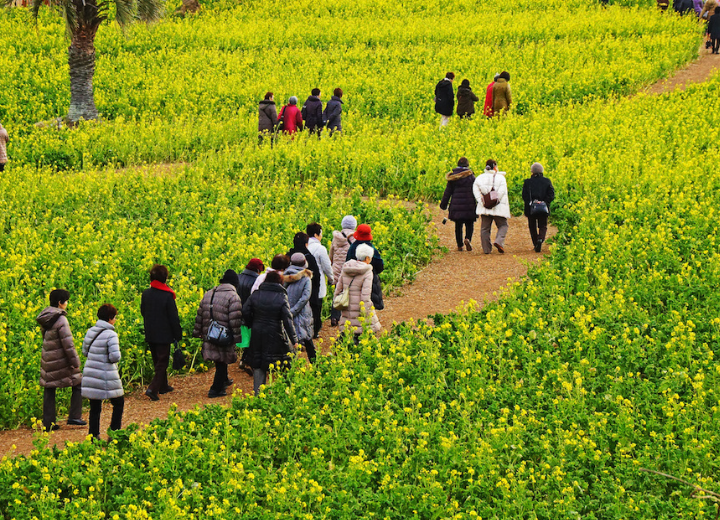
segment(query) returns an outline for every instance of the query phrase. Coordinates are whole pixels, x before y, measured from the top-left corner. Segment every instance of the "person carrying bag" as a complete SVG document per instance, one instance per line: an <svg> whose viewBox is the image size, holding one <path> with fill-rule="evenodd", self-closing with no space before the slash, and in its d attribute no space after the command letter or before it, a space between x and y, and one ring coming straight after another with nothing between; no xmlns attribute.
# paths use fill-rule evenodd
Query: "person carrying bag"
<svg viewBox="0 0 720 520"><path fill-rule="evenodd" d="M554 188L550 179L544 177L544 168L540 163L536 162L531 166L531 177L525 180L523 186L522 195L524 202L524 213L528 220L529 231L535 252L541 252L543 242L545 241L547 229L547 223L550 212L550 206L555 197L555 193Z"/></svg>

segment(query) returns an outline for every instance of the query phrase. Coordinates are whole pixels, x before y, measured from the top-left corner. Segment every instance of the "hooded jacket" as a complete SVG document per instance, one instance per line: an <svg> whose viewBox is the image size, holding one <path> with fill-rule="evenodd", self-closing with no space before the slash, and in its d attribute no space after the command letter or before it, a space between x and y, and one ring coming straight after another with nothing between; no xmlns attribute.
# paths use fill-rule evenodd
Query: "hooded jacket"
<svg viewBox="0 0 720 520"><path fill-rule="evenodd" d="M340 231L333 231L333 236L331 244L330 254L333 272L333 278L336 282L339 279L342 268L346 260L347 254L351 244L356 240L353 235L355 231L354 229L344 229Z"/></svg>
<svg viewBox="0 0 720 520"><path fill-rule="evenodd" d="M271 100L264 100L259 103L259 121L258 128L259 132L274 132L278 119L275 102Z"/></svg>
<svg viewBox="0 0 720 520"><path fill-rule="evenodd" d="M38 316L36 320L44 332L41 363L40 386L47 388L62 388L76 386L81 383L82 376L80 372L80 360L75 347L66 312L56 307L46 307Z"/></svg>
<svg viewBox="0 0 720 520"><path fill-rule="evenodd" d="M236 343L241 341L242 309L241 301L235 287L228 283L223 283L205 293L197 313L192 337L205 338L211 321L213 319L220 324L231 329ZM237 359L235 344L224 347L217 346L207 341L203 341L202 350L203 358L208 361L228 363L234 363ZM210 305L212 299L212 317Z"/></svg>
<svg viewBox="0 0 720 520"><path fill-rule="evenodd" d="M347 261L343 266L340 278L335 288L335 296L339 295L347 286L349 290L349 306L347 310L342 310L339 325L342 329L348 321L353 328L355 334L362 334L363 326L359 320L364 311L366 317L365 328L376 332L380 332L381 326L371 300L373 277L372 265L352 259ZM364 305L361 308L361 301Z"/></svg>
<svg viewBox="0 0 720 520"><path fill-rule="evenodd" d="M310 305L312 272L308 269L292 265L286 269L283 278L288 297L289 306L297 336L298 342L312 340L314 332L314 324L312 312Z"/></svg>
<svg viewBox="0 0 720 520"><path fill-rule="evenodd" d="M294 346L298 341L291 313L286 290L283 286L277 283L264 282L250 297L243 307L243 314L246 326L251 328L250 344L245 355L245 362L254 368L268 369L270 364L291 360L291 355L294 351Z"/></svg>
<svg viewBox="0 0 720 520"><path fill-rule="evenodd" d="M319 97L310 95L307 99L301 111L303 120L305 121L305 125L308 130L312 130L316 127L323 127L323 113L322 102Z"/></svg>
<svg viewBox="0 0 720 520"><path fill-rule="evenodd" d="M98 320L95 325L88 330L83 341L82 351L87 360L84 366L82 382L82 396L89 399L100 400L117 398L125 394L116 364L121 358L118 336L112 324L103 320Z"/></svg>
<svg viewBox="0 0 720 520"><path fill-rule="evenodd" d="M504 172L492 170L486 170L474 181L473 190L477 203L477 207L476 211L478 215L498 216L510 219L511 217L507 185ZM493 189L498 192L499 202L495 207L489 209L484 207L483 200L483 195L487 194Z"/></svg>
<svg viewBox="0 0 720 520"><path fill-rule="evenodd" d="M453 115L454 101L454 93L452 81L447 78L443 78L436 86L435 91L435 111L440 114L448 117Z"/></svg>
<svg viewBox="0 0 720 520"><path fill-rule="evenodd" d="M442 199L440 205L440 210L446 210L449 203L449 218L453 221L474 221L477 219L476 210L476 203L473 191L475 180L474 172L470 169L465 167L457 167L446 174L447 185Z"/></svg>
<svg viewBox="0 0 720 520"><path fill-rule="evenodd" d="M342 131L342 120L341 116L342 112L342 99L333 95L327 104L322 116L326 122L326 126L332 131Z"/></svg>
<svg viewBox="0 0 720 520"><path fill-rule="evenodd" d="M472 91L470 87L460 86L457 92L457 112L458 116L471 115L475 113L474 103L479 101L479 99Z"/></svg>
<svg viewBox="0 0 720 520"><path fill-rule="evenodd" d="M308 268L312 271L313 275L312 282L312 291L311 298L313 301L319 297L320 291L320 284L321 272L317 260L307 247L303 244L296 242L293 247L288 251L287 256L291 258L294 253L300 252L304 255L308 264Z"/></svg>

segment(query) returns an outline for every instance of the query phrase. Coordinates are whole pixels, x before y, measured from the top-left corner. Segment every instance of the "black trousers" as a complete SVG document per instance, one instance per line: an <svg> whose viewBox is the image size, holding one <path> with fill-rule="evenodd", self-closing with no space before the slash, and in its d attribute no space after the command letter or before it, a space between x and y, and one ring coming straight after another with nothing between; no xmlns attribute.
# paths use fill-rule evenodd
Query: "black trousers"
<svg viewBox="0 0 720 520"><path fill-rule="evenodd" d="M214 377L213 383L210 390L219 393L224 391L226 387L225 384L228 378L228 367L227 363L216 361L215 363L216 371Z"/></svg>
<svg viewBox="0 0 720 520"><path fill-rule="evenodd" d="M5 163L0 163L0 172L3 172L5 167Z"/></svg>
<svg viewBox="0 0 720 520"><path fill-rule="evenodd" d="M316 359L316 350L313 342L310 338L310 340L304 340L302 343L306 350L308 358L311 363L314 363Z"/></svg>
<svg viewBox="0 0 720 520"><path fill-rule="evenodd" d="M311 297L310 305L312 312L314 324L313 329L314 333L312 337L317 338L320 331L322 327L322 312L323 298L315 298L314 301Z"/></svg>
<svg viewBox="0 0 720 520"><path fill-rule="evenodd" d="M529 230L531 238L533 245L536 245L539 239L544 241L546 236L547 228L548 215L539 215L535 216L528 216L528 220Z"/></svg>
<svg viewBox="0 0 720 520"><path fill-rule="evenodd" d="M152 343L148 345L151 352L154 368L154 377L147 389L155 393L165 392L168 388L167 367L168 369L171 348L171 344L156 344Z"/></svg>
<svg viewBox="0 0 720 520"><path fill-rule="evenodd" d="M52 424L57 424L56 409L56 388L44 388L43 397L43 425L46 430L50 429ZM82 415L82 404L81 385L72 387L70 406L68 415L68 419L81 419Z"/></svg>
<svg viewBox="0 0 720 520"><path fill-rule="evenodd" d="M89 434L96 438L98 438L100 434L100 422L103 400L89 399L90 404L89 425ZM110 399L113 409L110 427L111 430L117 430L121 429L123 412L124 412L124 396Z"/></svg>
<svg viewBox="0 0 720 520"><path fill-rule="evenodd" d="M458 247L462 247L464 243L463 238L466 238L470 241L472 241L472 239L474 228L474 220L468 220L466 221L455 221L455 230L456 240ZM463 226L465 226L465 236L463 237Z"/></svg>
<svg viewBox="0 0 720 520"><path fill-rule="evenodd" d="M716 54L719 52L720 48L720 39L718 38L713 38L712 41L712 51L715 55Z"/></svg>

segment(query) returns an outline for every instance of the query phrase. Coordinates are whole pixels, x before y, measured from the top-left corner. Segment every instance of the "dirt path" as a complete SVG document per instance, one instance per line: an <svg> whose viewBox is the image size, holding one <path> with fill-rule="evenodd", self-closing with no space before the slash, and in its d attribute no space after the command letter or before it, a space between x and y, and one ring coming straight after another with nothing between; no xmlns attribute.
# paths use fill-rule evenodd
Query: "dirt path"
<svg viewBox="0 0 720 520"><path fill-rule="evenodd" d="M454 227L452 222L442 225L442 213L435 204L429 211L442 245L450 251L445 255L439 255L419 274L413 283L401 289L397 295L386 298L386 308L378 314L384 327L389 328L393 322L401 322L410 319L421 319L433 314L450 312L463 302L475 299L479 304L496 299L510 280L516 280L525 275L529 264L541 260L547 253L547 245L541 255L532 250L524 217L511 218L504 256L495 251L488 255L483 254L480 247L478 222L474 239L474 252L457 252L454 238ZM213 371L204 374L174 376L170 382L176 391L165 395L157 402L150 402L140 390L127 395L123 424L146 424L154 419L166 417L172 405L176 405L179 412L210 404L227 405L232 396L210 400L206 395L213 378ZM710 55L702 46L699 59L667 79L648 87L645 92L652 94L659 94L685 88L689 85L707 80L720 66L720 55ZM0 432L0 455L29 455L33 449L33 439L39 434L27 428ZM79 442L85 439L88 427L67 426L61 418L61 429L48 435L50 445L64 446L66 441ZM236 382L231 388L236 394L252 392L252 379L235 365L229 368L229 375ZM329 339L337 333L337 329L330 329L326 323L321 335L321 347L326 353L330 343ZM110 421L111 405L107 402L102 409L101 430L106 428ZM148 174L163 174L174 167L162 164L156 169L150 166ZM552 226L548 231L549 239L556 231Z"/></svg>

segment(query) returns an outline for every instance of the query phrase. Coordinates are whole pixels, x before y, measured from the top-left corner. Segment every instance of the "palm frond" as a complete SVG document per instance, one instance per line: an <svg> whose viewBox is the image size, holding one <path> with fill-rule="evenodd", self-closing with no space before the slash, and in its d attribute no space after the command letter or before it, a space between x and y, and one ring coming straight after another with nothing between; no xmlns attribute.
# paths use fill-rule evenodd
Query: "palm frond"
<svg viewBox="0 0 720 520"><path fill-rule="evenodd" d="M158 20L163 15L164 9L164 0L137 0L137 13L139 19L146 22L150 22Z"/></svg>
<svg viewBox="0 0 720 520"><path fill-rule="evenodd" d="M78 29L78 12L74 3L72 0L52 0L50 4L53 7L59 12L60 16L64 19L68 38L72 38L72 34ZM33 0L33 9L36 4L41 3L45 0ZM35 10L35 16L37 16L37 12Z"/></svg>
<svg viewBox="0 0 720 520"><path fill-rule="evenodd" d="M125 26L135 20L135 8L133 0L115 0L116 20L121 26Z"/></svg>

